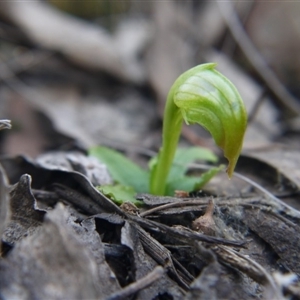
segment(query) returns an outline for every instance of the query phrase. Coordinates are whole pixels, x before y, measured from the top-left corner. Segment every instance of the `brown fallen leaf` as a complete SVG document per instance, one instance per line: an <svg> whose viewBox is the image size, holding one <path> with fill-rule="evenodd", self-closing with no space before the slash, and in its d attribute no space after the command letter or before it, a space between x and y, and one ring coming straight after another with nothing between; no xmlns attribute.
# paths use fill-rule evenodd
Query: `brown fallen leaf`
<svg viewBox="0 0 300 300"><path fill-rule="evenodd" d="M66 299L101 299L108 296L112 292L119 288L111 271L104 260L104 251L98 235L94 230L87 222L79 229L79 225L76 226L76 218L70 215L69 210L60 203L51 213L47 213L45 220L39 231L17 243L5 259L0 261L0 286L2 297L9 299ZM70 223L74 225L73 229L70 225Z"/></svg>
<svg viewBox="0 0 300 300"><path fill-rule="evenodd" d="M280 181L284 177L289 180L290 185L296 189L300 190L300 153L298 149L294 149L283 145L273 145L273 146L257 149L249 150L245 151L244 155L253 159L264 163L274 168L277 173L279 180L278 184L282 183Z"/></svg>
<svg viewBox="0 0 300 300"><path fill-rule="evenodd" d="M31 188L31 176L26 174L21 177L19 182L13 188L10 193L10 199L9 203L11 214L4 232L2 239L5 242L11 245L27 236L32 235L42 224L45 213L44 211L41 211L35 208L36 201L32 193Z"/></svg>

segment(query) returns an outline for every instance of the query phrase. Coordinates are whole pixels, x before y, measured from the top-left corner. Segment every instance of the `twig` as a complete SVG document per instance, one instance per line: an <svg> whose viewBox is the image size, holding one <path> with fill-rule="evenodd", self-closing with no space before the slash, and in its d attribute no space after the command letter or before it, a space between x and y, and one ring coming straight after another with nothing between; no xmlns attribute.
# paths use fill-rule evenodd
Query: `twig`
<svg viewBox="0 0 300 300"><path fill-rule="evenodd" d="M242 271L257 282L266 284L267 282L273 291L272 296L274 300L282 300L282 295L277 284L275 282L271 275L259 264L253 260L248 257L241 254L234 250L224 246L218 246L218 249L214 249L220 259L238 269Z"/></svg>
<svg viewBox="0 0 300 300"><path fill-rule="evenodd" d="M176 229L168 226L164 224L153 221L148 220L143 218L129 215L127 217L140 225L141 227L151 231L160 232L175 239L179 241L183 241L188 244L193 245L195 241L200 241L213 244L219 244L237 247L245 247L246 241L236 241L228 240L221 238L214 237L203 234L198 233L187 228Z"/></svg>
<svg viewBox="0 0 300 300"><path fill-rule="evenodd" d="M181 207L183 206L185 207L189 205L195 205L200 206L198 205L203 205L203 206L208 203L207 202L206 198L205 200L187 200L189 201L183 200L179 202L171 203L170 203L162 205L152 208L140 213L140 216L143 217L154 213L160 211L162 211L169 208Z"/></svg>
<svg viewBox="0 0 300 300"><path fill-rule="evenodd" d="M241 24L241 23L236 14L232 4L230 1L217 1L220 11L224 18L233 36L247 58L263 81L269 89L276 97L277 101L280 106L285 108L295 115L300 115L300 105L298 101L291 95L269 67L261 55L257 50L247 35Z"/></svg>
<svg viewBox="0 0 300 300"><path fill-rule="evenodd" d="M256 197L248 198L234 199L234 201L230 200L223 199L218 197L218 204L217 202L218 207L222 207L241 206L245 208L245 209L249 209L253 210L255 208L260 211L264 211L267 213L271 214L277 218L293 227L297 227L297 225L293 222L281 215L277 212L273 210L270 210L270 202L263 202L262 196L258 198ZM188 207L196 207L198 211L203 210L207 204L207 199L195 199L191 200L186 198L182 198L181 202L174 202L166 204L160 205L156 207L149 209L139 214L141 217L145 217L154 213L161 212L178 207L185 207L183 211L181 208L180 213L188 212ZM252 204L258 201L260 201L256 204Z"/></svg>
<svg viewBox="0 0 300 300"><path fill-rule="evenodd" d="M155 281L162 277L164 273L165 272L163 267L159 266L157 266L149 273L144 277L129 285L119 291L114 293L107 298L107 300L119 300L124 299L129 296L147 287L153 283Z"/></svg>

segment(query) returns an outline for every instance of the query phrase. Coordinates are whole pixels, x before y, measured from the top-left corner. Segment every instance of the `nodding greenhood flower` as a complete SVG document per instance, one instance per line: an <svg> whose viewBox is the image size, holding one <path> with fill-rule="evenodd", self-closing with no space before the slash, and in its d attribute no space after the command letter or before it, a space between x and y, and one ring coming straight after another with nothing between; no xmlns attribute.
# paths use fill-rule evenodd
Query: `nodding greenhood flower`
<svg viewBox="0 0 300 300"><path fill-rule="evenodd" d="M157 195L164 195L167 178L176 150L182 126L183 120L188 124L192 124L197 123L209 131L217 145L224 151L224 155L228 160L227 174L230 178L232 175L242 148L243 140L247 124L247 116L243 101L234 85L224 76L215 69L216 63L207 63L195 67L182 74L174 83L169 92L165 109L163 123L163 142L156 162L152 168L150 179L150 192Z"/></svg>

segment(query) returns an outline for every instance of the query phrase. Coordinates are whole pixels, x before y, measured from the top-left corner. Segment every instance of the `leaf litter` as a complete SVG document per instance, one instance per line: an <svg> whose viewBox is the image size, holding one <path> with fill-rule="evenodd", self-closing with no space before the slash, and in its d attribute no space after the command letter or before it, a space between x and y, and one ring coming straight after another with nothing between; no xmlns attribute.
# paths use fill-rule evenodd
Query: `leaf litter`
<svg viewBox="0 0 300 300"><path fill-rule="evenodd" d="M260 298L273 299L292 298L300 298L299 285L293 284L299 274L297 255L298 250L299 213L286 205L280 199L298 208L299 185L297 179L297 150L284 159L271 153L262 151L260 157L247 153L248 165L256 165L256 172L246 173L247 181L236 175L230 182L220 174L214 178L203 191L190 198L138 196L146 205L143 209L126 206L118 207L93 187L105 171L97 165L90 174L92 162L84 155L76 156L81 163L71 163L69 157L62 162L42 164L40 160L31 160L22 156L1 159L0 192L0 228L2 232L15 223L23 230L10 244L3 242L0 266L0 292L2 298L35 299L47 298L60 299L68 297L75 299L89 298L102 299L238 299ZM223 21L218 10L218 17L212 17L214 2L206 2L207 6L191 5L194 17L171 2L158 2L150 19L156 19L156 32L146 55L150 81L158 97L160 111L164 105L165 95L175 76L199 60L199 53L190 44L210 45L203 50L211 57L207 61L217 61L221 70L224 61L226 72L232 71L234 80L241 79L247 89L241 91L253 118L246 139L246 146L262 146L282 134L282 125L278 120L282 112L271 105L274 97L265 96L260 87L235 69L233 63L214 46L232 40L231 34L220 36L224 29ZM32 88L13 77L21 71L13 67L7 79L1 72L1 78L15 93L8 92L2 85L0 107L5 101L11 105L16 97L15 90L35 106L53 122L53 127L87 145L104 142L97 133L131 144L143 140L143 146L149 147L144 128L151 124L148 117L154 115L153 106L137 100L134 93L116 105L111 96L104 96L105 100L97 103L105 88L99 86L99 76L85 74L71 86L66 86L66 79L54 86L35 84ZM57 58L41 49L28 50L22 45L22 54L16 58L31 57L34 66L39 59L47 61L45 73L45 64L36 70L39 80L49 71L69 79L79 75L78 70L62 67ZM192 232L190 224L205 214L210 200L215 204L212 216L214 223L214 236ZM259 10L260 5L255 5L255 12L250 14L248 26L256 44L259 35L271 32L253 29L253 24L262 27L252 15L271 15L272 9ZM294 55L282 55L270 59L272 67L290 74L290 70L282 68L287 58L295 68ZM81 97L82 80L92 82L91 77L96 78L97 96ZM287 38L283 44L276 30L270 33L285 47L297 40ZM182 24L188 25L186 20L195 22L197 30L183 30ZM16 149L26 153L25 142L19 139ZM280 97L285 108L289 108L289 97ZM21 205L9 209L8 204L12 200ZM280 164L287 160L293 161L287 169ZM33 133L30 129L26 142L31 144ZM230 45L234 48L243 41L242 37ZM129 123L124 117L124 110L131 114ZM22 115L14 116L22 122L25 118L23 108ZM46 159L57 160L52 152ZM269 47L268 39L261 39L265 46ZM8 30L9 39L17 37ZM271 18L260 18L260 22L266 22ZM286 7L297 15L297 9ZM8 54L19 52L11 48ZM2 9L4 15L11 10ZM274 19L279 25L277 13ZM290 76L297 84L296 76ZM283 22L285 27L292 22ZM273 86L265 83L269 90ZM241 156L241 167L245 165ZM20 108L20 101L14 106ZM88 163L82 164L84 157ZM230 54L236 56L236 50ZM265 170L271 171L265 176ZM70 156L62 151L63 156Z"/></svg>
<svg viewBox="0 0 300 300"><path fill-rule="evenodd" d="M2 194L1 201L8 197L10 201L9 209L0 209L8 217L0 219L4 232L2 239L2 259L0 263L0 288L2 297L24 299L63 299L66 295L73 299L185 299L202 299L208 296L212 299L248 299L259 296L268 299L282 299L283 295L299 296L299 288L291 280L285 288L275 280L274 272L300 275L299 252L299 234L300 218L285 206L281 206L262 194L246 193L236 197L226 197L200 194L185 198L152 196L148 194L139 194L137 198L146 204L142 207L130 210L116 205L94 187L90 180L95 179L88 170L87 157L82 159L83 154L72 153L72 160L77 162L76 169L70 162L70 154L66 155L65 162L45 164L40 156L34 161L23 156L13 157L2 157L0 161L10 186L2 180L1 185ZM192 224L204 215L209 205L212 228L207 231ZM101 164L94 168L102 171L102 182L108 181L106 170ZM14 233L11 229L18 228ZM13 233L8 239L8 233Z"/></svg>

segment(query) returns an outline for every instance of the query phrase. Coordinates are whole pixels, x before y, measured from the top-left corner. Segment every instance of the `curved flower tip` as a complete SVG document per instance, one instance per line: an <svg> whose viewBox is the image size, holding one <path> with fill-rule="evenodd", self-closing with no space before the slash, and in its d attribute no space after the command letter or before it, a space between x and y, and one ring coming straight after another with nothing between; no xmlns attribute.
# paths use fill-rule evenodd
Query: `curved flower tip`
<svg viewBox="0 0 300 300"><path fill-rule="evenodd" d="M235 86L224 76L215 69L216 64L211 63L196 66L182 74L174 83L170 91L172 94L175 105L179 108L184 119L187 124L193 123L197 123L209 131L217 145L224 151L224 155L229 161L227 172L230 178L232 175L241 151L247 124L247 116L244 104Z"/></svg>

